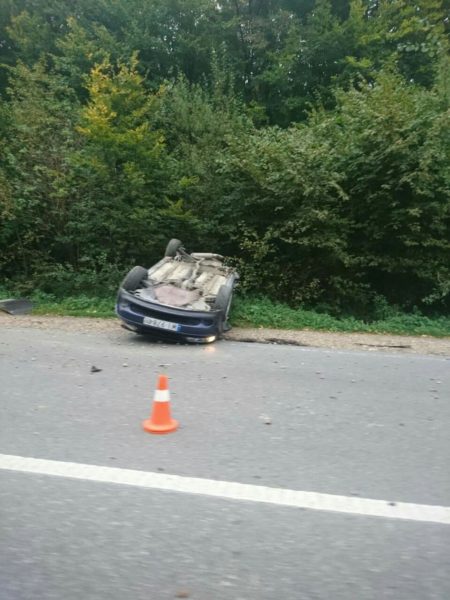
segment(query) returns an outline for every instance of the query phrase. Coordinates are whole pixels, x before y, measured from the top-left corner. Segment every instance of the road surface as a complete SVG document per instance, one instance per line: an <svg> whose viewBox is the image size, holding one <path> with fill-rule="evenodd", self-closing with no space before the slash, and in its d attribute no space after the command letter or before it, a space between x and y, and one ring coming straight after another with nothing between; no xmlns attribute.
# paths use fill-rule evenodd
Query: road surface
<svg viewBox="0 0 450 600"><path fill-rule="evenodd" d="M158 344L122 331L87 332L18 328L0 330L0 600L51 599L127 600L185 598L204 600L379 600L441 600L450 597L450 508L450 484L449 465L450 361L446 357L330 351L299 347L222 341L208 348ZM158 373L169 374L173 416L180 421L180 430L167 436L150 436L139 425L148 416Z"/></svg>

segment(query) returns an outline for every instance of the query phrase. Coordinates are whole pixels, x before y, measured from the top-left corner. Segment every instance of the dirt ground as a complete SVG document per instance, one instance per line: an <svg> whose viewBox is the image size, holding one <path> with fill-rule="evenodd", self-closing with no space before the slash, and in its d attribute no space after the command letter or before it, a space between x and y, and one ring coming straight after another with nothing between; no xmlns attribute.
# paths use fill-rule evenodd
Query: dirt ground
<svg viewBox="0 0 450 600"><path fill-rule="evenodd" d="M236 341L283 344L334 349L381 351L438 355L450 357L450 338L436 338L424 335L420 336L405 336L358 333L338 333L303 330L294 330L234 328L225 334L225 339ZM28 327L44 329L56 329L66 331L121 331L121 326L119 320L113 319L20 315L12 316L0 310L0 328Z"/></svg>

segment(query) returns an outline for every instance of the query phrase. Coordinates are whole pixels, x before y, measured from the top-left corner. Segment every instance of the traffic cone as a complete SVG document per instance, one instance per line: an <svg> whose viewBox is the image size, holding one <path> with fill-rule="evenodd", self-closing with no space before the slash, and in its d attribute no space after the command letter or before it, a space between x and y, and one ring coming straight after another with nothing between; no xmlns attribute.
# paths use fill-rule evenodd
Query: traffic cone
<svg viewBox="0 0 450 600"><path fill-rule="evenodd" d="M163 434L175 431L178 427L178 421L171 418L170 405L170 393L168 387L168 377L165 375L160 375L158 381L157 388L154 394L152 413L150 418L143 421L142 425L144 430L150 433L159 434Z"/></svg>

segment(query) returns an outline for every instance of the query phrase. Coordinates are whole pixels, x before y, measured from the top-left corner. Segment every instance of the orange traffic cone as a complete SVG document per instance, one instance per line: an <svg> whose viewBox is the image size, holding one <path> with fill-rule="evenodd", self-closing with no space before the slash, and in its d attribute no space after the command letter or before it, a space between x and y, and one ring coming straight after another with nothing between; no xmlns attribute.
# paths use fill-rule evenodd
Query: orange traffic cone
<svg viewBox="0 0 450 600"><path fill-rule="evenodd" d="M150 418L143 421L142 426L145 431L156 434L163 434L175 431L178 427L178 421L171 418L170 407L170 393L168 387L168 377L165 375L159 375L158 384L154 395L152 413Z"/></svg>

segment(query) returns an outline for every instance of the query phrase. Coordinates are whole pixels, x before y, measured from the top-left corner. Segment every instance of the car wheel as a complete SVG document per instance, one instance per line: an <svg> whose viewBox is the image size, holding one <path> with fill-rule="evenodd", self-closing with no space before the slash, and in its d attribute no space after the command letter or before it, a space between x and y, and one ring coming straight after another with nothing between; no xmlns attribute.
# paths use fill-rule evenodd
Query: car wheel
<svg viewBox="0 0 450 600"><path fill-rule="evenodd" d="M177 239L171 239L168 244L165 251L165 257L175 257L178 251L183 245L181 241Z"/></svg>
<svg viewBox="0 0 450 600"><path fill-rule="evenodd" d="M141 266L136 266L132 269L131 269L122 282L121 287L128 291L133 291L137 289L142 280L147 279L148 270Z"/></svg>
<svg viewBox="0 0 450 600"><path fill-rule="evenodd" d="M231 328L228 324L228 317L231 305L233 289L233 286L228 285L224 284L220 288L215 300L214 305L214 309L222 312L222 316L220 329L220 333L224 332Z"/></svg>

